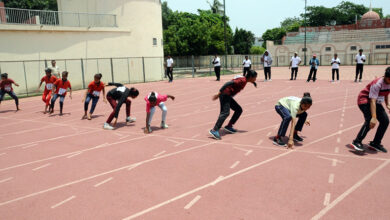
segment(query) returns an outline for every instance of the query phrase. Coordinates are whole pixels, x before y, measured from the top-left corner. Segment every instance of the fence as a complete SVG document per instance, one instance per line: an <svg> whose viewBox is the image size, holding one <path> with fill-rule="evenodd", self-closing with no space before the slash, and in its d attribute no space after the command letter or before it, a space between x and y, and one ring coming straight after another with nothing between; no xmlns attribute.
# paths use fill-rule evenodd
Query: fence
<svg viewBox="0 0 390 220"><path fill-rule="evenodd" d="M115 82L127 84L132 83L136 83L156 81L162 80L164 71L163 62L163 57L139 57L129 58L102 58L80 59L70 59L56 60L58 66L61 72L66 70L70 73L68 78L72 85L72 89L75 90L85 89L92 80L94 75L97 73L102 73L103 75L102 81L106 83L109 82ZM43 91L44 87L43 85L40 91L37 91L38 86L42 77L45 75L44 70L48 65L51 65L50 60L38 60L34 61L0 61L0 72L2 73L7 72L14 81L21 86L13 88L18 95L25 95L29 96L37 94Z"/></svg>
<svg viewBox="0 0 390 220"><path fill-rule="evenodd" d="M0 7L0 24L12 24L35 25L65 26L74 27L117 27L116 19L116 15L112 14L104 14L82 13L65 12L57 11L32 10Z"/></svg>

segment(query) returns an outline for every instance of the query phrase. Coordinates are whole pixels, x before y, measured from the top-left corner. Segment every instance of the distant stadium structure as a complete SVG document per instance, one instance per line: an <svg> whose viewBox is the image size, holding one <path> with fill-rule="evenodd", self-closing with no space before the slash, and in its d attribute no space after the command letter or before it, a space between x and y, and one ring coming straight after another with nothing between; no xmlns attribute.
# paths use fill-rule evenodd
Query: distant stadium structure
<svg viewBox="0 0 390 220"><path fill-rule="evenodd" d="M307 27L306 32L307 50L306 54L307 62L313 54L317 54L321 60L321 64L329 63L334 54L338 53L343 65L354 65L354 58L359 49L363 49L365 54L368 55L368 64L389 64L390 42L390 19L380 19L380 15L371 9L363 15L361 19L354 24L346 25L325 26L315 27ZM303 58L304 52L304 45L305 27L300 27L298 32L290 32L279 42L267 41L267 48L274 56L278 57L278 65L287 65L295 51Z"/></svg>

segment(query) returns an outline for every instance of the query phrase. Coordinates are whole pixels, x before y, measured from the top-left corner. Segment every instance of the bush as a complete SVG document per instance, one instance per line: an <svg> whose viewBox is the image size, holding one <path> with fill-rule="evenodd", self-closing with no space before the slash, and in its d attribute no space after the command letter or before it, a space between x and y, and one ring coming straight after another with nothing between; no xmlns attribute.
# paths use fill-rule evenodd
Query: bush
<svg viewBox="0 0 390 220"><path fill-rule="evenodd" d="M264 53L266 49L260 46L252 46L250 50L250 54L254 54L259 55L265 54Z"/></svg>

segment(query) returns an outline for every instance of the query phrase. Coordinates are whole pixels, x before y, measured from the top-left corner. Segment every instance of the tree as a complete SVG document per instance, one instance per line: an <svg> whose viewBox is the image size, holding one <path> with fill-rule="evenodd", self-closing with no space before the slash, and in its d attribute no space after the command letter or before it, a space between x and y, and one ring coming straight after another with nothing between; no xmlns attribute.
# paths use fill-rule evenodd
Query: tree
<svg viewBox="0 0 390 220"><path fill-rule="evenodd" d="M264 53L266 49L262 47L258 46L252 46L252 48L250 50L250 54L255 54L260 55L264 54Z"/></svg>
<svg viewBox="0 0 390 220"><path fill-rule="evenodd" d="M164 30L168 28L169 24L169 17L171 13L172 15L172 11L169 7L168 4L169 3L165 1L161 3L162 11L162 16L163 28Z"/></svg>
<svg viewBox="0 0 390 220"><path fill-rule="evenodd" d="M251 31L247 31L243 29L240 29L236 28L233 38L233 45L235 54L249 54L251 48L254 43L255 39L254 35Z"/></svg>
<svg viewBox="0 0 390 220"><path fill-rule="evenodd" d="M3 0L5 7L14 8L28 9L43 10L51 10L56 11L58 10L57 1L58 0Z"/></svg>
<svg viewBox="0 0 390 220"><path fill-rule="evenodd" d="M266 42L267 40L276 41L281 40L286 34L286 30L283 28L272 28L274 29L269 29L262 35L263 41L264 39L263 47L266 48Z"/></svg>

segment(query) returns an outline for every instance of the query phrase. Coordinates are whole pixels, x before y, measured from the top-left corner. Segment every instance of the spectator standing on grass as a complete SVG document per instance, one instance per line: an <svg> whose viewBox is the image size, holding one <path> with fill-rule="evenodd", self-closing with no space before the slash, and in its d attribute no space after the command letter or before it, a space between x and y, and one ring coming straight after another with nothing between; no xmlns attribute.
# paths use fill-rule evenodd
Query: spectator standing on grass
<svg viewBox="0 0 390 220"><path fill-rule="evenodd" d="M313 80L314 83L316 80L316 76L319 64L320 64L318 59L317 58L316 54L314 54L312 58L311 58L309 62L310 68L310 72L308 77L307 82L310 82L310 80Z"/></svg>
<svg viewBox="0 0 390 220"><path fill-rule="evenodd" d="M334 54L334 59L333 57L331 61L332 69L332 81L330 82L335 82L335 73L337 73L337 82L339 82L339 67L341 63L339 57L338 59L338 54Z"/></svg>
<svg viewBox="0 0 390 220"><path fill-rule="evenodd" d="M299 57L297 52L295 52L293 57L291 59L290 63L289 68L291 68L291 76L290 80L296 80L298 72L298 68L301 62L301 58ZM295 72L295 76L294 78L294 74Z"/></svg>
<svg viewBox="0 0 390 220"><path fill-rule="evenodd" d="M169 82L172 82L173 80L173 71L174 61L170 55L169 54L166 62L167 70L167 75L169 79Z"/></svg>
<svg viewBox="0 0 390 220"><path fill-rule="evenodd" d="M214 69L217 79L215 80L220 81L220 75L221 67L221 63L220 56L219 58L217 54L216 54L212 62L213 66L214 64Z"/></svg>
<svg viewBox="0 0 390 220"><path fill-rule="evenodd" d="M243 65L244 69L243 70L243 76L247 76L246 75L251 69L252 64L251 61L248 56L245 56L245 58L242 65Z"/></svg>
<svg viewBox="0 0 390 220"><path fill-rule="evenodd" d="M271 56L269 52L270 51L265 51L265 52L262 57L261 60L263 62L264 68L265 82L270 81L272 81L271 76L271 69L272 61L273 61Z"/></svg>
<svg viewBox="0 0 390 220"><path fill-rule="evenodd" d="M51 74L55 76L55 77L59 79L60 77L61 79L59 68L56 64L56 60L52 60L51 63L51 64L48 68L52 69L51 70Z"/></svg>
<svg viewBox="0 0 390 220"><path fill-rule="evenodd" d="M385 72L384 77L377 78L368 84L360 93L358 97L358 105L364 116L365 121L355 140L351 143L355 150L360 151L364 151L364 148L362 142L366 136L369 131L375 127L379 120L379 125L374 138L373 141L369 142L369 146L373 148L378 151L381 151L387 154L387 150L380 144L388 127L389 123L389 119L385 109L381 103L385 102L387 110L390 110L389 93L390 95L390 67L388 67Z"/></svg>
<svg viewBox="0 0 390 220"><path fill-rule="evenodd" d="M362 82L363 69L365 61L366 61L366 57L363 53L363 49L360 49L358 54L357 54L355 58L356 66L356 72L355 81L356 83L359 75L359 82Z"/></svg>

